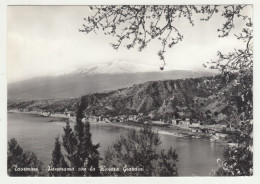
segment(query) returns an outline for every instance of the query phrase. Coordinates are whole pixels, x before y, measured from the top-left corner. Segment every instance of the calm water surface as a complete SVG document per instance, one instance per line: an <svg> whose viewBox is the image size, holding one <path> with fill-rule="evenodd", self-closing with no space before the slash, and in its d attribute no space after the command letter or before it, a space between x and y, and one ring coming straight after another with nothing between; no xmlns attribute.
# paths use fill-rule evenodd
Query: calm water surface
<svg viewBox="0 0 260 184"><path fill-rule="evenodd" d="M55 137L63 134L63 128L66 124L63 122L49 122L54 118L44 117L35 114L17 113L8 113L8 139L15 137L20 145L26 150L35 152L40 160L46 165L50 164L52 149L53 151ZM162 143L160 147L164 149L168 149L171 146L176 149L179 156L179 164L178 168L180 176L207 176L211 170L216 166L216 159L222 157L223 145L208 142L197 139L175 137L170 135L160 135ZM101 147L99 149L102 157L107 147L109 146L123 134L127 133L127 128L116 127L112 126L106 126L99 124L91 124L91 130L94 143L100 143Z"/></svg>

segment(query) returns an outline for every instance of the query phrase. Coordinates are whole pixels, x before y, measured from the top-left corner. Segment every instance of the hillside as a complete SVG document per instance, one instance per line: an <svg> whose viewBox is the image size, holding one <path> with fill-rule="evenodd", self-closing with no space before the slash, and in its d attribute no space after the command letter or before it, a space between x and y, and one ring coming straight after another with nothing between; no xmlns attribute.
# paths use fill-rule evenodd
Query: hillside
<svg viewBox="0 0 260 184"><path fill-rule="evenodd" d="M198 77L213 75L212 73L204 71L178 70L174 69L169 69L166 71L160 71L157 67L125 61L116 60L112 62L91 66L84 67L77 69L73 69L52 76L38 77L26 80L8 84L8 100L22 100L45 99L70 98L70 99L79 97L87 94L107 92L113 90L130 86L134 84L140 84L148 81L152 81Z"/></svg>
<svg viewBox="0 0 260 184"><path fill-rule="evenodd" d="M156 118L171 116L181 112L183 117L186 117L208 121L212 124L212 121L218 122L230 114L230 111L233 107L227 104L228 99L223 94L232 90L229 85L221 85L221 80L214 80L214 82L209 82L211 77L204 77L200 78L196 78L172 80L167 80L147 82L142 84L139 84L105 93L98 93L86 95L81 98L87 102L88 106L86 109L87 114L108 116L123 115L127 115L141 113ZM10 100L8 102L8 109L20 108L24 109L33 110L39 109L49 111L64 112L64 110L75 111L79 100L80 99L77 98L73 99L63 99L41 100L28 100L26 101L22 100L18 101Z"/></svg>
<svg viewBox="0 0 260 184"><path fill-rule="evenodd" d="M187 71L171 71L167 72L158 72L138 73L104 74L100 74L90 75L82 73L78 73L73 75L66 75L58 76L42 77L20 82L8 85L8 99L42 99L65 98L76 98L88 94L100 92L105 92L117 89L126 87L135 84L156 80L177 79L181 78L198 77L209 75L209 73L203 73Z"/></svg>

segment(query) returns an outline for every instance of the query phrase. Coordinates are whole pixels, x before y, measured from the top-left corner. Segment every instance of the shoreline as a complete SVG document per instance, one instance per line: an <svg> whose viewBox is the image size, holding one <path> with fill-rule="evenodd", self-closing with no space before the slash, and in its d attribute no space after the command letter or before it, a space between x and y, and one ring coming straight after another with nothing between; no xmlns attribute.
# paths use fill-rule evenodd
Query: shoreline
<svg viewBox="0 0 260 184"><path fill-rule="evenodd" d="M177 130L175 129L167 129L164 127L160 127L152 126L152 130L156 132L160 135L167 135L182 138L199 139L203 141L214 143L223 144L227 145L226 144L228 143L224 141L220 141L214 142L210 141L210 139L204 139L198 136L193 135L193 136L190 135L186 133L177 133L183 130L179 129ZM70 123L75 123L76 121L76 117L64 117L64 115L53 114L50 116L44 115L39 112L31 112L11 111L7 111L7 113L16 113L33 114L40 115L38 116L45 117L54 118L54 120L49 121L52 122L64 122L65 124L68 119ZM94 125L111 126L124 128L128 129L130 128L138 130L140 130L142 126L141 124L136 124L129 122L123 123L114 123L110 122L108 123L104 121L95 122L93 121L89 121L90 123L90 125Z"/></svg>
<svg viewBox="0 0 260 184"><path fill-rule="evenodd" d="M120 123L115 123L109 122L111 123L107 123L104 121L95 122L93 121L89 121L91 125L96 125L111 126L125 128L141 129L141 125L140 124L136 125L130 124L125 123L125 124ZM66 123L66 120L69 120L70 123L74 123L76 122L76 118L74 117L62 117L58 115L45 116L38 112L30 112L12 111L8 111L8 113L19 113L30 114L34 114L38 115L42 117L46 117L58 119L61 120L58 118L62 118L63 120L62 122ZM166 131L160 130L157 129L159 128L152 127L153 131L155 131L159 133L160 134L166 135L170 135L178 137L185 137L174 133ZM51 120L51 122L59 122L57 121Z"/></svg>
<svg viewBox="0 0 260 184"><path fill-rule="evenodd" d="M169 149L170 146L172 146L176 149L178 149L178 152L181 156L183 152L186 156L182 157L185 162L185 157L188 159L193 160L189 155L190 154L186 155L185 152L189 151L193 152L191 148L197 149L197 145L204 149L208 150L212 150L212 146L217 149L222 151L220 152L209 152L215 157L207 157L207 159L214 160L214 165L216 159L221 157L222 153L223 145L207 142L202 140L186 139L171 137L174 135L168 136L164 136L160 134L161 140L165 144L161 144L162 147L157 148L160 149ZM130 128L140 129L141 127L113 123L97 122L91 122L91 130L96 131L91 134L99 135L95 139L94 143L100 143L102 146L99 151L103 159L103 154L107 147L112 144L104 144L108 141L109 143L115 141L110 141L110 139L119 139L113 135L124 134L125 136L126 131ZM39 124L35 123L30 125L37 128L38 130L37 126L40 125L44 128L44 123L41 123L43 118L43 122L45 122L56 118L46 118L40 116L39 114L27 112L25 113L21 112L16 114L15 112L13 113L9 113L8 116L12 117L12 116L17 118L19 124L19 119L26 118L24 119L30 121L30 117L35 118L35 122L39 122ZM29 151L33 151L39 153L43 154L37 157L47 165L49 164L50 157L49 157L53 148L53 141L51 146L42 146L39 144L37 144L37 147L25 148ZM44 133L53 127L54 127L58 124L57 130L61 129L67 124L64 122L57 122L52 123L45 123L49 128L43 133L45 137L50 137ZM200 164L204 160L203 156L202 159L200 155L197 151L198 158L201 160L195 161ZM104 130L109 133L103 134L95 134L97 129L97 133ZM188 164L193 164L195 169L194 172L196 171L196 165L193 161ZM41 138L42 142L46 142L45 139ZM168 134L170 133L164 132L160 132L163 134ZM54 133L53 137L55 137L57 133ZM71 128L73 128L73 124L71 124ZM61 135L65 132L61 131ZM31 135L26 134L27 137ZM16 139L19 141L21 139ZM192 153L191 155L195 157ZM40 129L37 131L41 131ZM35 135L33 136L35 139ZM185 163L183 167L185 167ZM12 125L16 126L15 124ZM34 144L31 145L35 146ZM117 127L123 127L121 128Z"/></svg>
<svg viewBox="0 0 260 184"><path fill-rule="evenodd" d="M177 131L173 129L169 130L163 130L158 127L152 126L152 130L156 132L160 135L167 135L175 137L191 139L198 139L202 141L213 143L221 144L223 145L227 145L227 142L223 141L213 142L209 140L211 139L204 139L200 137L196 136L192 136L178 133ZM137 125L129 124L125 123L125 124L114 123L96 122L90 122L90 124L94 125L98 125L98 124L111 126L125 128L130 128L134 129L139 130L141 129L141 125Z"/></svg>

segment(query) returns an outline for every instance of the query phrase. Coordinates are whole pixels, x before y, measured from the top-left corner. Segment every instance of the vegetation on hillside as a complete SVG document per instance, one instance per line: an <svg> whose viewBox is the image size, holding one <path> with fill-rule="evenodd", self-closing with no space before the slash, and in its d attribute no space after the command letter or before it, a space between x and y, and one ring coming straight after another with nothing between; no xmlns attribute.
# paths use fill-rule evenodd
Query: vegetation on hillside
<svg viewBox="0 0 260 184"><path fill-rule="evenodd" d="M145 116L149 115L156 119L165 119L174 117L177 112L183 112L185 116L190 118L192 120L198 120L210 123L208 120L214 120L215 123L219 123L226 117L230 117L230 109L237 108L236 104L226 104L232 98L225 95L231 91L235 91L237 89L231 85L235 82L233 76L228 83L223 83L221 75L213 77L208 77L184 79L161 81L155 81L134 85L130 87L121 89L106 93L98 93L84 96L87 106L85 113L89 115L102 116L109 117L121 115L135 115L142 112ZM81 99L64 99L62 100L45 100L31 101L9 102L7 107L10 109L41 110L42 110L54 113L63 113L66 111L76 111L77 103L78 105Z"/></svg>

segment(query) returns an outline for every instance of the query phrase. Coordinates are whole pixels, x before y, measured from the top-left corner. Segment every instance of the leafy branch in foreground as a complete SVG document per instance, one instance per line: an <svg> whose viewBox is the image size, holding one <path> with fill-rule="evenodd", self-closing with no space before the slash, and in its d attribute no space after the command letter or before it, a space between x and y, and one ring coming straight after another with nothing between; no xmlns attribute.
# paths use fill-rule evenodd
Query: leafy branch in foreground
<svg viewBox="0 0 260 184"><path fill-rule="evenodd" d="M253 155L252 150L248 150L248 148L244 146L239 146L235 147L231 147L224 150L223 157L224 155L224 161L218 160L218 168L215 170L213 170L212 174L218 176L249 176L253 174Z"/></svg>
<svg viewBox="0 0 260 184"><path fill-rule="evenodd" d="M235 35L238 39L246 43L244 49L235 50L227 54L224 54L218 51L218 59L209 63L213 69L218 69L223 77L223 82L227 85L234 89L227 94L228 99L230 99L227 103L233 104L236 108L233 109L232 116L226 121L235 121L235 123L238 127L230 138L230 139L234 144L225 149L223 156L225 156L223 160L218 162L218 168L212 172L214 175L223 176L248 176L253 174L253 42L252 44L253 36L253 25L250 18L245 16L243 18L246 22L246 26L239 35ZM231 78L236 78L232 80Z"/></svg>
<svg viewBox="0 0 260 184"><path fill-rule="evenodd" d="M125 41L125 46L129 49L138 45L138 50L141 51L154 39L158 39L161 43L161 48L158 53L159 57L163 62L162 70L165 65L165 59L164 55L166 51L166 47L170 48L181 41L183 37L175 23L180 18L187 19L191 25L195 25L193 20L195 13L204 21L209 21L216 13L226 20L218 31L220 38L229 36L235 25L236 20L241 20L246 24L241 33L235 36L246 44L244 49L237 49L226 54L218 51L218 59L208 63L210 68L219 70L223 79L223 83L230 85L228 89L233 89L229 94L227 103L235 104L232 114L226 121L234 120L239 127L235 131L233 137L230 138L235 145L226 149L224 153L224 160L219 163L219 168L215 171L214 175L252 175L253 170L253 154L252 150L253 142L252 132L253 128L253 45L253 34L252 29L253 25L250 16L244 11L249 5L239 5L211 6L207 5L203 6L176 5L160 6L156 5L148 6L140 6L125 5L121 6L89 6L94 16L90 16L86 19L87 23L80 31L88 33L95 32L100 29L107 35L111 35L117 38L117 43L112 44L113 48L118 49ZM244 156L238 156L242 151ZM230 79L235 76L235 81ZM113 155L112 152L107 155Z"/></svg>
<svg viewBox="0 0 260 184"><path fill-rule="evenodd" d="M221 16L225 19L225 22L219 30L220 37L226 37L235 26L235 19L247 19L247 16L243 15L243 9L248 5L228 5L224 6L214 5L205 5L201 6L189 5L125 5L120 6L110 5L108 6L89 6L92 15L83 19L88 23L83 24L83 28L78 31L87 33L94 32L96 33L99 29L103 31L105 35L116 37L117 41L111 44L114 49L118 49L123 44L128 50L137 46L139 51L142 51L151 41L155 39L159 40L161 44L161 48L158 52L158 56L163 62L161 69L162 71L166 63L165 56L167 47L171 48L178 43L183 40L183 36L179 30L178 24L176 22L182 18L187 20L194 27L194 15L198 15L202 21L207 21L211 19L213 15L222 12Z"/></svg>

